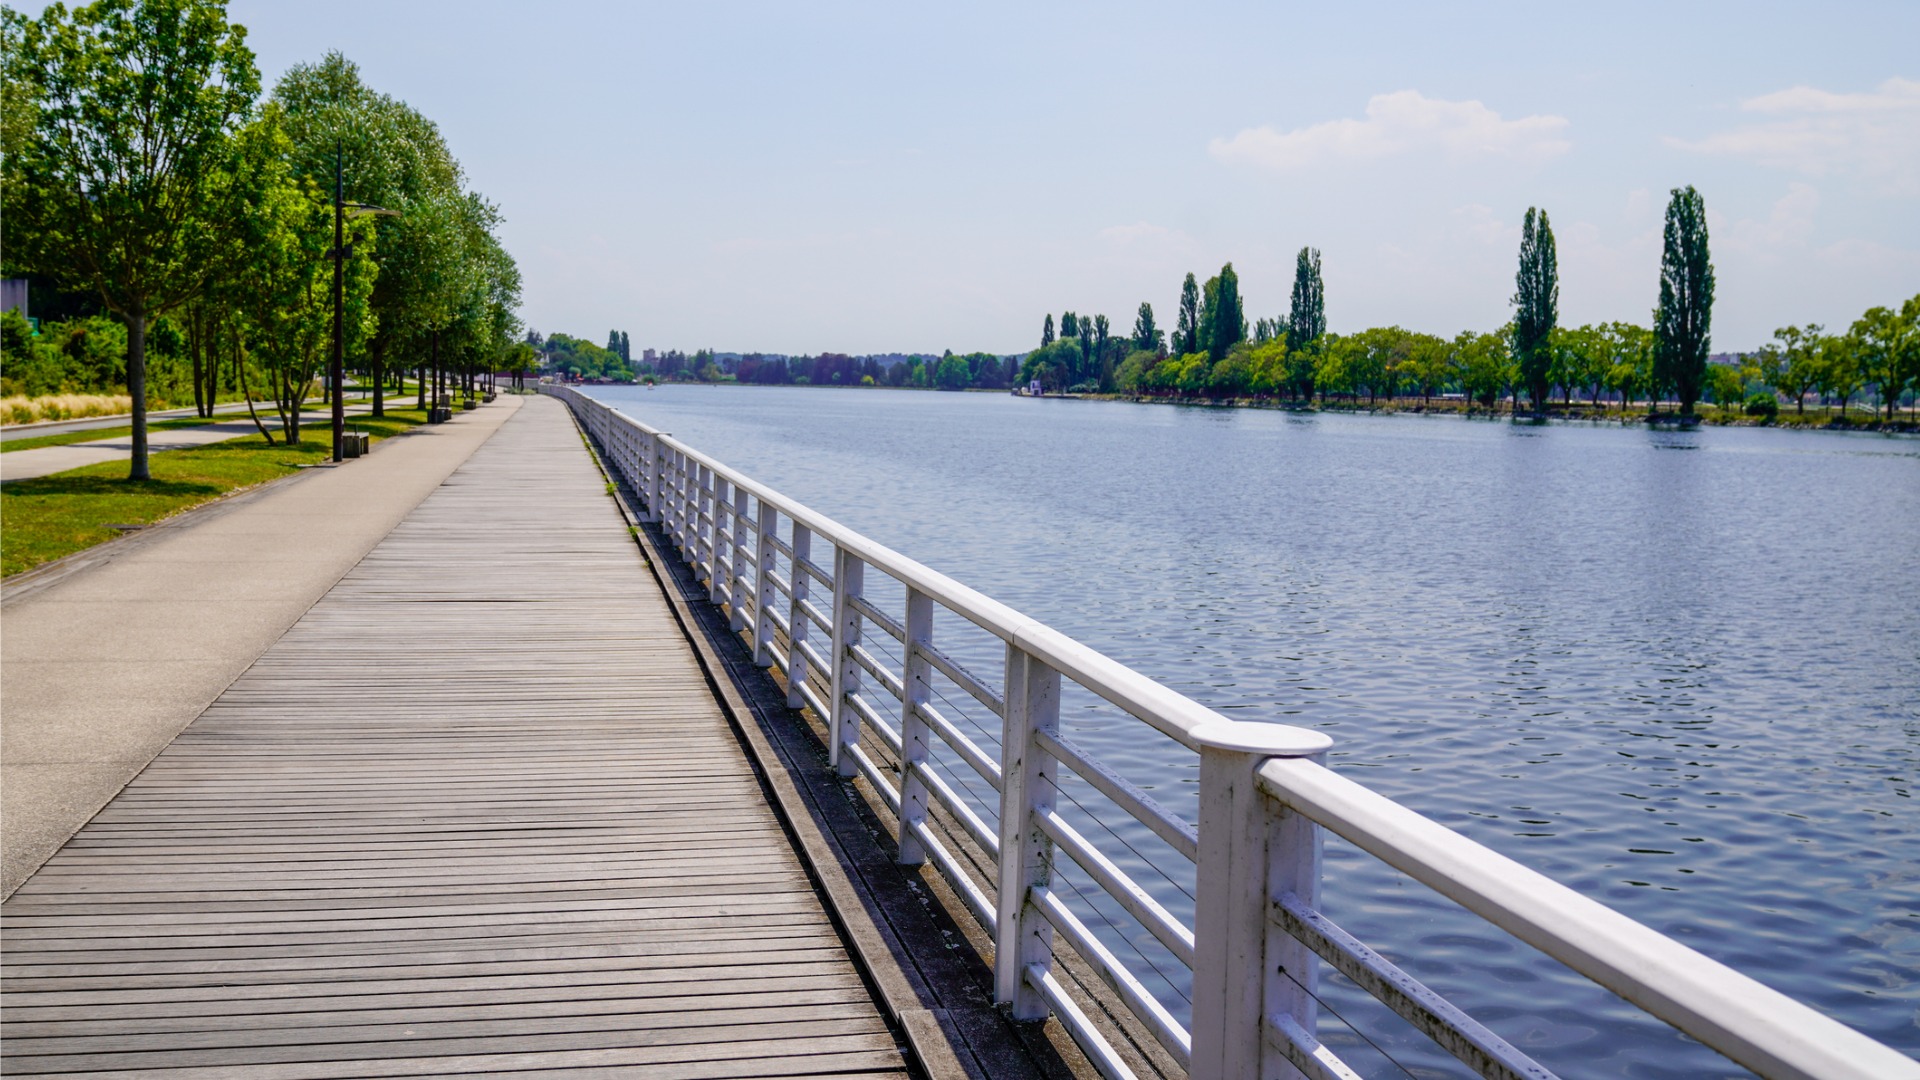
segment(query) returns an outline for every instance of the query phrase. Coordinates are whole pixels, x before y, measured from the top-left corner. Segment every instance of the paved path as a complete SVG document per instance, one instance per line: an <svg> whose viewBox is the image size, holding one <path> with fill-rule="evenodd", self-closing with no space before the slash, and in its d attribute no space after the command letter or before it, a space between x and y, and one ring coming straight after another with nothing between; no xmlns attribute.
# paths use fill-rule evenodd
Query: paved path
<svg viewBox="0 0 1920 1080"><path fill-rule="evenodd" d="M238 1077L613 1075L643 1077L904 1076L904 1059L862 984L562 405L535 398L337 584L135 780L7 902L5 1070L10 1077L45 1073Z"/></svg>
<svg viewBox="0 0 1920 1080"><path fill-rule="evenodd" d="M105 462L126 461L132 450L131 434L90 441L16 451L0 455L0 483L34 478ZM258 437L259 429L250 418L175 429L149 429L149 452L202 446L250 435ZM317 439L331 448L331 424L329 412L305 413L302 425L302 439ZM349 405L346 410L350 428L354 418L370 413L370 405ZM277 415L262 414L262 419L278 441L281 432Z"/></svg>
<svg viewBox="0 0 1920 1080"><path fill-rule="evenodd" d="M0 592L0 848L0 898L11 892L485 440L524 398L504 397L492 405L376 444L371 456L332 468L306 470L290 480L218 503L22 576Z"/></svg>

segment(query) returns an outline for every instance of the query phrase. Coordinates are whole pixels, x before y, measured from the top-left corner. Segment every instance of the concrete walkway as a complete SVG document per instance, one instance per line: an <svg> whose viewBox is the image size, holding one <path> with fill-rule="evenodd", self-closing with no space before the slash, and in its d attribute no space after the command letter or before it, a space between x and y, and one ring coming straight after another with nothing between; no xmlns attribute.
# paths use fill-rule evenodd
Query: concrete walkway
<svg viewBox="0 0 1920 1080"><path fill-rule="evenodd" d="M378 444L372 456L334 468L308 470L294 479L220 503L31 574L0 593L0 897L8 896L464 461L520 406L521 398L509 396L483 408Z"/></svg>
<svg viewBox="0 0 1920 1080"><path fill-rule="evenodd" d="M132 450L131 434L87 441L0 454L0 483L36 478L104 462L126 461ZM250 435L258 436L259 429L251 418L176 429L149 429L149 452L197 447ZM330 413L304 412L302 426L302 439L316 437L330 445ZM353 420L370 412L369 405L348 405L346 413L350 430ZM278 441L282 436L277 416L263 414L262 419Z"/></svg>

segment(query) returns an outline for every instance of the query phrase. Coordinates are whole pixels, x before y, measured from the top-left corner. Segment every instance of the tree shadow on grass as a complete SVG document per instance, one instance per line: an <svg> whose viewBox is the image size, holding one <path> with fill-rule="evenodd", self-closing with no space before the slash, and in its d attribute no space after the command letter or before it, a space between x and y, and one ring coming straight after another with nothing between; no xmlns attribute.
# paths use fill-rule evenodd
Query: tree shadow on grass
<svg viewBox="0 0 1920 1080"><path fill-rule="evenodd" d="M66 476L57 475L11 482L0 486L0 496L11 498L56 497L121 496L135 495L169 497L214 496L223 491L218 485L202 482L160 480L132 481L122 478L103 476Z"/></svg>

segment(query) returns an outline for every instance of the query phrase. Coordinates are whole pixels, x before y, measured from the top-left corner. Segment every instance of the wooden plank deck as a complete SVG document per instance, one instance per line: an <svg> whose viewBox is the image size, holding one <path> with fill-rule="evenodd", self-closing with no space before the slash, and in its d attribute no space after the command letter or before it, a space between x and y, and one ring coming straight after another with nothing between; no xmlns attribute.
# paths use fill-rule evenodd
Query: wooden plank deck
<svg viewBox="0 0 1920 1080"><path fill-rule="evenodd" d="M644 1077L905 1076L905 1060L835 932L561 404L534 398L6 903L0 1062L5 1074L269 1078L572 1074Z"/></svg>

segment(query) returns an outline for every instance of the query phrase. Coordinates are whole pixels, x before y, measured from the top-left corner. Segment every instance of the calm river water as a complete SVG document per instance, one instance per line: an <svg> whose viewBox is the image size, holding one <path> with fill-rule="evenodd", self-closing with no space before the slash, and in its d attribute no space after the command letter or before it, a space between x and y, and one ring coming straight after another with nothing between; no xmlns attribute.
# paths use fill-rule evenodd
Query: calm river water
<svg viewBox="0 0 1920 1080"><path fill-rule="evenodd" d="M823 512L1032 615L1218 709L1323 729L1336 739L1333 768L1888 1043L1920 1056L1920 813L1913 796L1920 755L1920 441L1741 428L1674 432L1586 425L1525 426L1452 417L1318 415L914 392L674 386L592 392ZM1507 938L1362 856L1329 846L1328 913L1567 1077L1738 1075ZM1327 1019L1331 1041L1374 1076L1451 1072L1407 1033L1374 1033L1379 1055ZM1192 783L1192 754L1129 727L1090 740L1170 787ZM1328 1001L1363 1007L1331 986Z"/></svg>

